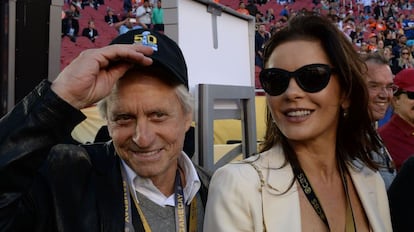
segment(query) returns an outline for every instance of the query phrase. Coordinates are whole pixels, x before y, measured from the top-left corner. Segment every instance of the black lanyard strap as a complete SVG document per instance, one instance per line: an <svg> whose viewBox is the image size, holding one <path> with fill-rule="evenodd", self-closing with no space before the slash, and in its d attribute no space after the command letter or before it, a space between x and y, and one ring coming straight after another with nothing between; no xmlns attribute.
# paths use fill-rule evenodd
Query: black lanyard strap
<svg viewBox="0 0 414 232"><path fill-rule="evenodd" d="M300 166L298 164L298 167L296 167L292 166L293 171L295 176L299 183L308 200L311 204L315 211L328 228L329 229L330 229L329 224L323 209L315 193L314 192L308 179Z"/></svg>
<svg viewBox="0 0 414 232"><path fill-rule="evenodd" d="M327 218L323 209L316 195L311 186L311 185L302 168L298 165L297 167L292 166L293 172L308 200L320 218L328 228L330 230L329 224ZM354 216L350 199L348 188L347 180L344 174L343 167L341 164L338 164L344 189L346 196L347 204L346 223L345 228L346 232L351 231L356 231L356 228Z"/></svg>

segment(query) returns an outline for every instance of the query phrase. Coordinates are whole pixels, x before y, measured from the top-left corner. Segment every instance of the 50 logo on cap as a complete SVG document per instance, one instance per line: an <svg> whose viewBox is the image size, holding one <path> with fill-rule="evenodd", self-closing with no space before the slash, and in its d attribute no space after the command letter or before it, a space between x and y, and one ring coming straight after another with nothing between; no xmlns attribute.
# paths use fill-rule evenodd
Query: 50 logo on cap
<svg viewBox="0 0 414 232"><path fill-rule="evenodd" d="M145 46L151 47L154 51L158 51L157 37L153 35L148 31L144 31L142 34L138 34L134 36L134 43L141 44Z"/></svg>

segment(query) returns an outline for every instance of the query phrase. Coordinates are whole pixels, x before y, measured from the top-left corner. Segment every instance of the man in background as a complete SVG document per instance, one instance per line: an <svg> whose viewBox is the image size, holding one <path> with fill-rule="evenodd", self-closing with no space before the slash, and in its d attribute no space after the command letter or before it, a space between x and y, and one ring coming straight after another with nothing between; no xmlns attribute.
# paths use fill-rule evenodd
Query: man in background
<svg viewBox="0 0 414 232"><path fill-rule="evenodd" d="M259 24L258 28L255 34L255 65L261 68L263 68L263 51L264 45L270 38L270 34L267 30L266 32L266 28L265 24Z"/></svg>
<svg viewBox="0 0 414 232"><path fill-rule="evenodd" d="M372 53L365 56L364 59L367 66L367 71L365 78L369 95L369 109L371 113L373 124L374 127L378 121L383 118L392 100L394 87L393 80L393 75L386 59L378 53ZM372 158L381 165L379 171L384 180L386 188L388 189L396 175L396 171L393 164L391 156L385 146L383 145L379 154L371 152Z"/></svg>
<svg viewBox="0 0 414 232"><path fill-rule="evenodd" d="M394 92L394 96L392 100L392 105L394 109L394 114L388 122L378 129L378 131L390 153L398 171L405 160L414 154L414 69L410 68L411 69L405 69L401 71L395 76L394 83L398 89Z"/></svg>
<svg viewBox="0 0 414 232"><path fill-rule="evenodd" d="M157 6L153 8L152 12L152 16L153 30L156 31L160 32L164 32L164 12L162 8L162 4L161 0L158 0L157 2Z"/></svg>

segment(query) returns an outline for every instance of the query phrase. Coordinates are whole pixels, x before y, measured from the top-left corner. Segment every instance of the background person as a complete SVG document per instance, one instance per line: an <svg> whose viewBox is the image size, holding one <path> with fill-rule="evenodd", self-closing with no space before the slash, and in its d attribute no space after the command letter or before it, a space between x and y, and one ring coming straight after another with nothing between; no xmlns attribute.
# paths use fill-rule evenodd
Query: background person
<svg viewBox="0 0 414 232"><path fill-rule="evenodd" d="M394 83L398 88L392 100L392 105L394 110L394 114L388 122L378 129L378 131L390 153L393 160L394 160L397 170L399 170L406 159L414 154L414 69L405 69L396 74L394 79Z"/></svg>
<svg viewBox="0 0 414 232"><path fill-rule="evenodd" d="M365 77L369 95L369 100L368 104L372 119L372 123L375 128L378 121L384 117L390 105L395 87L393 83L393 74L386 58L378 53L371 53L364 58L367 69ZM380 155L374 152L370 152L375 162L379 163L379 171L384 181L386 188L388 189L396 175L396 171L391 156L383 143L380 149L381 154Z"/></svg>
<svg viewBox="0 0 414 232"><path fill-rule="evenodd" d="M157 6L152 9L152 17L153 29L157 31L164 32L164 11L162 7L162 3L161 0L158 0L157 2Z"/></svg>
<svg viewBox="0 0 414 232"><path fill-rule="evenodd" d="M146 25L140 22L139 19L139 18L132 17L128 17L123 20L115 24L114 23L114 28L118 30L119 35L121 35L126 33L129 31L139 29L147 29Z"/></svg>
<svg viewBox="0 0 414 232"><path fill-rule="evenodd" d="M152 22L152 10L150 6L149 0L144 0L142 5L137 8L136 13L136 17L138 18L141 23L145 24L147 28L151 28Z"/></svg>
<svg viewBox="0 0 414 232"><path fill-rule="evenodd" d="M409 157L403 164L400 170L388 191L388 195L390 204L390 208L392 221L393 231L398 232L409 232L414 228L414 224L412 210L414 207L414 184L413 186L414 178L414 157Z"/></svg>
<svg viewBox="0 0 414 232"><path fill-rule="evenodd" d="M82 34L82 36L89 38L92 42L95 42L96 38L98 38L99 35L97 30L95 28L95 24L93 20L89 20L88 23L88 27L83 29Z"/></svg>
<svg viewBox="0 0 414 232"><path fill-rule="evenodd" d="M270 34L267 30L266 32L266 28L264 24L259 24L258 27L257 31L255 33L255 65L261 68L263 68L263 50L265 43L269 40L270 36Z"/></svg>
<svg viewBox="0 0 414 232"><path fill-rule="evenodd" d="M120 21L117 15L115 14L113 9L108 7L106 12L107 12L105 16L104 17L105 22L109 25L112 26Z"/></svg>
<svg viewBox="0 0 414 232"><path fill-rule="evenodd" d="M65 16L62 20L62 38L65 36L69 37L72 42L76 42L77 37L79 32L79 22L77 18L73 16L73 12L71 11L66 11L65 14Z"/></svg>

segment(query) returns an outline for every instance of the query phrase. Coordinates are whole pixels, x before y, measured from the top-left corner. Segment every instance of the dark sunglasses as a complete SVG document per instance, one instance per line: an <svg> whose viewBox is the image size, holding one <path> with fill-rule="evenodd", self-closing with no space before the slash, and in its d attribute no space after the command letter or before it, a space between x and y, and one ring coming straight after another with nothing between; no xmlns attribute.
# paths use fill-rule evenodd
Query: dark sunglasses
<svg viewBox="0 0 414 232"><path fill-rule="evenodd" d="M414 92L406 91L401 91L401 93L405 93L409 99L413 100L414 98Z"/></svg>
<svg viewBox="0 0 414 232"><path fill-rule="evenodd" d="M286 70L277 68L263 69L260 73L260 82L265 92L272 96L277 96L285 92L289 85L290 79L293 77L300 88L309 93L315 93L320 91L325 88L328 84L330 79L331 73L335 71L335 69L326 64L310 64L301 67L293 72L286 71Z"/></svg>

